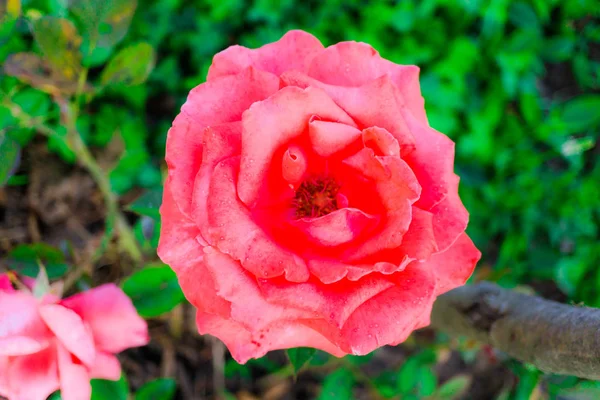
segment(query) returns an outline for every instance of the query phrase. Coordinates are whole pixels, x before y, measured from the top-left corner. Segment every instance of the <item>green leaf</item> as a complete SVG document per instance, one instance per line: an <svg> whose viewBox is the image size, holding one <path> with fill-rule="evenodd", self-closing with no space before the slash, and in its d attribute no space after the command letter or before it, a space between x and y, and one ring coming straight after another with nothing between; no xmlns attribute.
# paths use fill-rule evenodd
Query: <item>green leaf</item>
<svg viewBox="0 0 600 400"><path fill-rule="evenodd" d="M92 393L91 400L127 400L129 392L129 386L124 374L118 381L114 381L95 379L91 379Z"/></svg>
<svg viewBox="0 0 600 400"><path fill-rule="evenodd" d="M327 376L324 381L321 392L317 400L348 400L353 398L352 391L355 382L352 373L345 369L340 369Z"/></svg>
<svg viewBox="0 0 600 400"><path fill-rule="evenodd" d="M402 366L399 373L398 380L398 389L401 394L406 394L411 393L412 389L417 385L419 377L419 373L420 361L415 358L409 358Z"/></svg>
<svg viewBox="0 0 600 400"><path fill-rule="evenodd" d="M152 46L147 43L144 42L129 46L123 49L116 54L102 72L101 81L103 85L115 84L136 85L144 82L149 75L153 68L155 63L155 52Z"/></svg>
<svg viewBox="0 0 600 400"><path fill-rule="evenodd" d="M562 120L567 126L567 131L570 133L580 133L596 127L600 122L600 95L588 95L580 96L566 103L562 111Z"/></svg>
<svg viewBox="0 0 600 400"><path fill-rule="evenodd" d="M122 286L125 293L132 299L133 303L141 316L145 318L150 318L155 317L170 311L184 300L184 296L179 286L175 273L167 266L163 264L149 264L141 270L134 273L124 281Z"/></svg>
<svg viewBox="0 0 600 400"><path fill-rule="evenodd" d="M72 22L64 18L60 18L51 16L43 16L33 22L33 33L36 41L45 57L55 69L61 73L67 80L77 81L79 73L81 70L81 54L79 50L82 40Z"/></svg>
<svg viewBox="0 0 600 400"><path fill-rule="evenodd" d="M80 24L82 33L86 41L91 44L87 49L92 52L95 47L107 48L113 46L123 39L128 29L137 6L137 0L70 0L70 10L76 17Z"/></svg>
<svg viewBox="0 0 600 400"><path fill-rule="evenodd" d="M27 52L11 54L4 63L3 67L6 75L13 76L26 83L45 92L52 94L57 94L61 93L70 94L76 93L77 89L77 82L65 76L61 71L54 68L45 60L36 54Z"/></svg>
<svg viewBox="0 0 600 400"><path fill-rule="evenodd" d="M127 209L141 215L150 217L156 220L160 220L159 208L162 202L162 195L163 191L161 187L156 189L150 190L141 195L141 196L128 206Z"/></svg>
<svg viewBox="0 0 600 400"><path fill-rule="evenodd" d="M34 278L40 273L39 261L45 266L49 279L55 279L64 275L68 269L63 253L59 250L49 245L42 243L36 243L32 244L24 244L16 247L7 255L7 263L9 268L20 274Z"/></svg>
<svg viewBox="0 0 600 400"><path fill-rule="evenodd" d="M461 398L469 387L471 383L471 377L464 375L457 375L441 385L436 394L436 398L440 400L455 400Z"/></svg>
<svg viewBox="0 0 600 400"><path fill-rule="evenodd" d="M552 62L559 62L564 61L568 59L573 55L573 51L575 46L575 39L571 37L554 37L546 40L542 49L542 56L546 59Z"/></svg>
<svg viewBox="0 0 600 400"><path fill-rule="evenodd" d="M20 162L21 148L16 140L12 139L5 131L0 131L0 187L4 186L17 169Z"/></svg>
<svg viewBox="0 0 600 400"><path fill-rule="evenodd" d="M173 399L175 394L176 388L176 384L174 380L169 378L163 378L159 379L156 379L147 383L140 388L137 392L135 396L135 400L169 400Z"/></svg>
<svg viewBox="0 0 600 400"><path fill-rule="evenodd" d="M316 352L316 349L310 348L300 347L302 348L293 348L287 350L287 355L291 364L294 368L294 373L297 374L303 366L309 362Z"/></svg>

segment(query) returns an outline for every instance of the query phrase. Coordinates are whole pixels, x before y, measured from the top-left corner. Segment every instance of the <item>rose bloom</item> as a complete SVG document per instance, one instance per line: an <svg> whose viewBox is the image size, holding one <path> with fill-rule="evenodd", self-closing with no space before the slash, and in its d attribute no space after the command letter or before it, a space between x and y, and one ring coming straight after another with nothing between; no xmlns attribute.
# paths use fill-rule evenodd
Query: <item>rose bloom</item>
<svg viewBox="0 0 600 400"><path fill-rule="evenodd" d="M91 397L90 379L95 378L113 380L118 380L121 375L120 363L114 355L128 348L146 345L149 340L146 322L137 313L130 299L116 285L108 284L83 292L62 300L50 293L38 299L27 289L18 291L14 289L7 275L0 275L0 395L12 400L45 400L50 394L59 389L63 400L85 400Z"/></svg>
<svg viewBox="0 0 600 400"><path fill-rule="evenodd" d="M161 211L163 223L158 255L175 270L187 299L197 308L197 329L222 339L238 363L262 356L269 350L306 346L321 349L337 356L366 354L381 346L403 342L413 330L429 325L432 305L437 296L466 282L481 254L464 232L469 216L458 196L459 179L453 172L454 142L429 126L419 85L417 66L400 66L380 57L377 51L365 43L343 42L326 48L311 34L292 30L278 41L254 50L235 45L214 56L206 82L193 89L168 133L166 157L168 174Z"/></svg>

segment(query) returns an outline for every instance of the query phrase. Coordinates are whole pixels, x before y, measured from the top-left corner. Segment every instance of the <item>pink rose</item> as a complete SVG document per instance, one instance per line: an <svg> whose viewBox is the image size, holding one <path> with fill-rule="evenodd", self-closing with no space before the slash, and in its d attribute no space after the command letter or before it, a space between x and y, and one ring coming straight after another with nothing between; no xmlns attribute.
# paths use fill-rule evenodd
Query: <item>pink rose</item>
<svg viewBox="0 0 600 400"><path fill-rule="evenodd" d="M417 67L397 65L380 57L375 49L364 43L344 42L325 48L311 34L292 30L279 41L254 50L234 45L215 56L206 82L193 89L168 134L166 159L169 171L161 211L163 220L159 256L177 272L182 289L197 311L198 330L221 338L239 363L263 355L269 350L305 346L318 348L336 355L366 354L380 346L403 342L413 330L428 325L433 302L439 294L465 283L481 254L464 232L469 216L458 196L458 177L453 173L454 142L429 126L420 92Z"/></svg>
<svg viewBox="0 0 600 400"><path fill-rule="evenodd" d="M78 400L89 399L91 395L90 378L117 380L121 377L120 364L114 354L131 347L146 345L149 340L146 322L137 313L131 301L119 288L112 284L104 285L62 300L52 295L47 295L40 299L35 298L30 292L14 290L7 276L0 274L0 395L12 400L44 400L53 392L60 389L63 400Z"/></svg>

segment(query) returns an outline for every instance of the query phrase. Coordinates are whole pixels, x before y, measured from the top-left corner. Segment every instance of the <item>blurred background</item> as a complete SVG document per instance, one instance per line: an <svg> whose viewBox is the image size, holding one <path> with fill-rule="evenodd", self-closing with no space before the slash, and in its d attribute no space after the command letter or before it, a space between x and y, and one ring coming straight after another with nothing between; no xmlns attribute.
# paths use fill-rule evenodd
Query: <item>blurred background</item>
<svg viewBox="0 0 600 400"><path fill-rule="evenodd" d="M431 125L456 141L456 171L461 177L460 194L471 216L468 232L484 254L472 281L486 280L567 303L600 307L600 3L596 0L402 0L398 1L328 0L138 0L63 0L2 0L0 35L0 211L0 267L36 277L40 258L52 279L64 279L70 293L108 281L120 283L151 326L152 342L145 348L130 350L120 355L125 374L119 383L94 381L94 399L126 399L129 392L146 399L214 399L219 391L224 399L539 399L600 399L600 384L569 377L548 375L471 341L426 329L416 333L402 346L384 348L364 357L332 358L318 351L297 373L282 351L241 366L231 359L218 342L196 335L191 307L185 303L174 276L156 257L166 133L190 89L204 81L213 54L235 43L254 48L276 40L289 29L306 29L328 45L344 40L366 41L388 59L401 64L417 64L421 69L421 87ZM129 243L111 234L123 225L132 227ZM108 182L115 197L110 202L101 182ZM69 125L83 140L70 138Z"/></svg>

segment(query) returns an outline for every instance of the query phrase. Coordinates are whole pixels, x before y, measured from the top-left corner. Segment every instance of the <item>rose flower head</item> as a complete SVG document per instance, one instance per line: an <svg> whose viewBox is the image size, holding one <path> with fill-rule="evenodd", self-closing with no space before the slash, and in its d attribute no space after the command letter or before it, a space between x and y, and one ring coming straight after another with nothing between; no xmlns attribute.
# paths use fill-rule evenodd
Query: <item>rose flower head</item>
<svg viewBox="0 0 600 400"><path fill-rule="evenodd" d="M85 400L91 397L90 380L94 378L116 380L121 377L121 366L115 354L131 347L146 345L149 340L146 322L138 315L130 299L116 285L108 284L62 299L50 293L36 297L25 284L19 290L15 290L8 275L0 275L0 395L11 400L45 400L53 392L60 389L62 400Z"/></svg>
<svg viewBox="0 0 600 400"><path fill-rule="evenodd" d="M162 207L162 229L158 255L175 270L185 295L197 309L198 331L220 337L238 363L262 356L269 350L304 346L321 349L337 356L366 354L381 346L403 342L413 330L428 325L435 297L466 282L481 254L464 232L469 216L458 195L459 178L453 172L454 142L429 126L419 85L419 68L391 63L366 43L342 42L326 48L314 36L302 31L290 31L278 41L254 50L235 45L215 55L206 82L193 89L168 133L166 157L168 172Z"/></svg>

